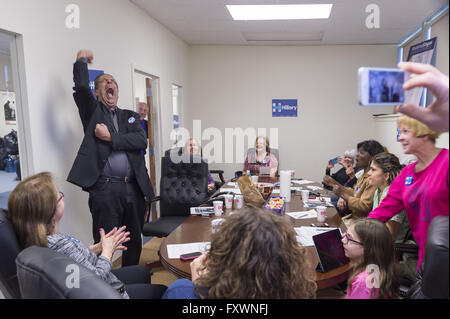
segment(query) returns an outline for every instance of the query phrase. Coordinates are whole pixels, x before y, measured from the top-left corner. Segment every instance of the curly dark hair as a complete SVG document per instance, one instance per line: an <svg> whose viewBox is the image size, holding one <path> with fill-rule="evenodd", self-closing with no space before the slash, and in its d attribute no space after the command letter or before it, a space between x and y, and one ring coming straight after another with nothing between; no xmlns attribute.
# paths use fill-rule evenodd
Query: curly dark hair
<svg viewBox="0 0 450 319"><path fill-rule="evenodd" d="M227 216L217 232L211 235L211 246L205 264L205 273L195 281L196 293L202 298L240 299L245 298L257 299L306 298L315 298L316 285L314 266L308 261L305 249L298 245L293 227L285 217L278 216L273 213L254 208L245 208L240 211Z"/></svg>
<svg viewBox="0 0 450 319"><path fill-rule="evenodd" d="M391 153L382 152L384 153L379 153L377 154L373 157L372 162L373 163L380 168L383 172L384 173L388 173L389 175L388 184L389 186L398 175L400 173L404 166L400 164L398 157Z"/></svg>

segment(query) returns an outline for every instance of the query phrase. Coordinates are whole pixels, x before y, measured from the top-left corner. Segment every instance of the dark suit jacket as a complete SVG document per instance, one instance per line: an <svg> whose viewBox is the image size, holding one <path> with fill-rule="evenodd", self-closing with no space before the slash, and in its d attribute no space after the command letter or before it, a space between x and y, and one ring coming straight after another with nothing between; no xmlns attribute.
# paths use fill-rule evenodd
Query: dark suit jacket
<svg viewBox="0 0 450 319"><path fill-rule="evenodd" d="M85 135L67 180L68 181L83 188L86 192L95 184L102 173L109 156L113 150L118 150L125 151L131 166L134 171L139 187L148 203L153 199L154 194L141 150L147 148L147 137L140 124L140 118L138 114L129 110L124 110L117 108L117 114L119 129L119 133L114 133L114 125L111 117L108 108L94 98L89 87L89 78L87 64L81 61L77 61L74 65L73 73L74 75L75 91L73 95L78 108ZM111 135L112 142L106 142L97 138L94 133L96 125L102 123L106 124Z"/></svg>

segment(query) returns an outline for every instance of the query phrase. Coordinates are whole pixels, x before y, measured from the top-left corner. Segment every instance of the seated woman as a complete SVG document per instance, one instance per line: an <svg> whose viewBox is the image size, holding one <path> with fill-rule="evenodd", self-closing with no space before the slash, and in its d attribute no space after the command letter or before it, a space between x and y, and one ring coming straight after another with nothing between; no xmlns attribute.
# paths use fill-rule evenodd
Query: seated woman
<svg viewBox="0 0 450 319"><path fill-rule="evenodd" d="M380 153L375 155L370 166L368 177L370 184L377 187L374 196L373 205L373 209L377 208L386 196L392 182L396 178L403 168L398 158L394 155L390 153ZM386 225L390 232L394 243L402 243L415 244L415 242L410 234L410 228L407 216L405 210L402 210L401 212L391 218L386 224ZM418 259L416 254L402 254L402 260L400 263L402 270L402 276L406 277L411 280L414 280L415 276L415 269Z"/></svg>
<svg viewBox="0 0 450 319"><path fill-rule="evenodd" d="M373 203L373 198L376 188L376 187L369 184L368 177L368 173L372 159L376 154L384 152L384 149L378 141L370 140L361 142L357 145L358 153L356 160L356 168L362 168L364 172L353 188L344 187L329 176L325 176L323 183L329 186L333 187L333 192L340 197L338 204L338 209L344 214L350 210L352 212L347 216L343 217L343 220L346 225L350 224L352 218L359 218L366 217L372 209Z"/></svg>
<svg viewBox="0 0 450 319"><path fill-rule="evenodd" d="M359 176L358 172L363 172L359 169L354 170L354 163L357 153L358 152L354 149L350 150L346 150L343 158L341 157L338 158L338 163L343 167L335 173L331 175L331 169L335 166L330 160L326 168L326 175L330 176L339 183L346 187L353 187L356 183ZM330 190L333 189L329 186L325 185L325 188Z"/></svg>
<svg viewBox="0 0 450 319"><path fill-rule="evenodd" d="M431 130L425 124L406 116L401 116L397 122L400 131L399 140L402 145L405 154L412 154L417 157L417 161L405 167L392 183L384 199L377 208L370 213L368 218L375 218L387 222L400 211L405 210L408 218L412 233L419 248L419 258L416 270L421 265L425 252L428 227L434 217L440 215L449 216L449 150L438 148L434 145L439 134Z"/></svg>
<svg viewBox="0 0 450 319"><path fill-rule="evenodd" d="M72 259L77 263L89 269L114 288L126 299L133 298L160 298L167 287L160 285L150 285L150 278L151 274L144 266L132 266L124 267L116 271L112 270L112 256L116 250L127 250L123 244L129 240L129 232L125 232L125 226L118 229L116 227L106 235L101 228L100 232L101 242L88 247L75 238L57 232L59 224L64 214L64 194L58 191L50 173L45 172L28 177L19 183L9 196L8 203L9 216L22 249L33 246L47 247Z"/></svg>
<svg viewBox="0 0 450 319"><path fill-rule="evenodd" d="M195 138L190 138L187 142L185 148L185 152L188 154L201 156L201 148L198 142ZM208 192L209 192L213 191L215 187L215 183L213 178L212 177L210 172L208 170Z"/></svg>
<svg viewBox="0 0 450 319"><path fill-rule="evenodd" d="M298 246L295 232L290 222L282 217L254 208L245 208L226 217L224 222L220 225L218 231L212 234L209 252L194 260L191 264L192 281L185 279L179 279L170 286L163 297L169 299L247 299L314 298L316 289L315 276L315 266L309 261L305 248Z"/></svg>
<svg viewBox="0 0 450 319"><path fill-rule="evenodd" d="M277 157L270 153L270 148L269 141L267 137L260 136L256 138L255 145L255 153L249 153L245 159L244 168L245 173L248 169L252 175L268 175L271 177L275 177L278 169L278 162Z"/></svg>
<svg viewBox="0 0 450 319"><path fill-rule="evenodd" d="M353 269L352 274L348 280L347 299L390 299L399 297L400 277L400 273L398 265L395 260L394 247L390 234L386 226L382 223L378 221L370 219L360 219L353 222L348 228L342 239L346 256L349 258Z"/></svg>

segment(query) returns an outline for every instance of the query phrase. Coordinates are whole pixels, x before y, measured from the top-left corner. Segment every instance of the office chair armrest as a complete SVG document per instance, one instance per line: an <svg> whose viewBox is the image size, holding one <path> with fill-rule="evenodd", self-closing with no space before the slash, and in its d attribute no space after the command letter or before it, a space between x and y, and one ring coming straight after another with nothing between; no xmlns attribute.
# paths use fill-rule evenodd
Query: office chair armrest
<svg viewBox="0 0 450 319"><path fill-rule="evenodd" d="M162 197L158 196L156 197L153 199L152 199L151 203L154 203L161 200L161 198Z"/></svg>
<svg viewBox="0 0 450 319"><path fill-rule="evenodd" d="M418 246L414 244L407 244L398 243L394 244L395 251L400 254L407 253L414 254L418 254Z"/></svg>
<svg viewBox="0 0 450 319"><path fill-rule="evenodd" d="M223 177L224 171L222 170L210 170L210 173L213 174L218 174L220 179L222 183L225 183L224 175Z"/></svg>

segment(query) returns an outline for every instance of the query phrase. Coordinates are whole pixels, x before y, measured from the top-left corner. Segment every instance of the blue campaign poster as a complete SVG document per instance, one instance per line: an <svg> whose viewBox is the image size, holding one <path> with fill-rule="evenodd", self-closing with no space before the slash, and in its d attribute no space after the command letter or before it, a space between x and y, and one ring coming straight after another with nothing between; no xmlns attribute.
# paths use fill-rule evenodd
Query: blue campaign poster
<svg viewBox="0 0 450 319"><path fill-rule="evenodd" d="M89 74L89 85L91 89L91 91L95 98L94 89L95 87L94 82L97 76L98 76L105 73L104 72L103 70L88 70Z"/></svg>
<svg viewBox="0 0 450 319"><path fill-rule="evenodd" d="M173 127L174 129L178 129L179 127L179 115L173 115Z"/></svg>
<svg viewBox="0 0 450 319"><path fill-rule="evenodd" d="M278 100L272 100L272 117L297 117L298 115L298 100L296 99L280 99Z"/></svg>

